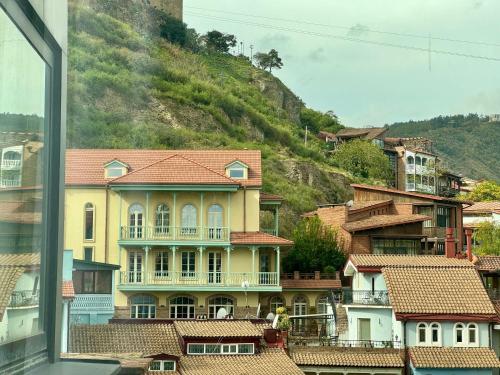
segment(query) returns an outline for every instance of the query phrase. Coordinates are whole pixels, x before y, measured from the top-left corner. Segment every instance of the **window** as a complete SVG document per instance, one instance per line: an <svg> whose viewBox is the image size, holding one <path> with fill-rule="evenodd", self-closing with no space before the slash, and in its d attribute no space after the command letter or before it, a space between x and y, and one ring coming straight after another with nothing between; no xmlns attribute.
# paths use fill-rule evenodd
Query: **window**
<svg viewBox="0 0 500 375"><path fill-rule="evenodd" d="M469 346L479 346L478 335L478 328L477 324L473 323L469 323L467 326L467 331L468 339L467 341Z"/></svg>
<svg viewBox="0 0 500 375"><path fill-rule="evenodd" d="M415 159L415 164L417 165L421 165L421 158L420 156L416 156Z"/></svg>
<svg viewBox="0 0 500 375"><path fill-rule="evenodd" d="M219 296L221 297L214 297L209 300L208 307L209 319L213 319L217 318L217 315L220 309L225 309L227 315L234 315L234 300L229 297Z"/></svg>
<svg viewBox="0 0 500 375"><path fill-rule="evenodd" d="M129 207L129 238L143 238L143 207L139 204L134 204Z"/></svg>
<svg viewBox="0 0 500 375"><path fill-rule="evenodd" d="M85 206L85 231L84 238L86 241L90 241L94 240L94 219L95 221L94 214L94 205L91 203L86 203Z"/></svg>
<svg viewBox="0 0 500 375"><path fill-rule="evenodd" d="M181 268L182 266L182 277L195 277L195 252L193 251L183 251L181 257L182 263Z"/></svg>
<svg viewBox="0 0 500 375"><path fill-rule="evenodd" d="M176 369L176 362L172 360L155 360L150 363L149 367L149 371L175 371Z"/></svg>
<svg viewBox="0 0 500 375"><path fill-rule="evenodd" d="M230 178L237 179L245 179L246 177L247 166L242 163L238 162L233 163L227 167L227 174Z"/></svg>
<svg viewBox="0 0 500 375"><path fill-rule="evenodd" d="M427 324L425 323L418 323L417 328L417 345L427 345Z"/></svg>
<svg viewBox="0 0 500 375"><path fill-rule="evenodd" d="M219 204L214 204L209 207L208 212L208 235L209 239L222 239L223 214L223 209Z"/></svg>
<svg viewBox="0 0 500 375"><path fill-rule="evenodd" d="M195 311L194 298L187 296L181 296L170 299L170 319L193 319L195 316Z"/></svg>
<svg viewBox="0 0 500 375"><path fill-rule="evenodd" d="M86 271L82 270L74 270L73 273L73 280L75 292L77 294L112 294L112 271L94 271L90 270Z"/></svg>
<svg viewBox="0 0 500 375"><path fill-rule="evenodd" d="M407 164L409 165L413 165L414 163L414 157L412 156L408 156L406 160L407 160Z"/></svg>
<svg viewBox="0 0 500 375"><path fill-rule="evenodd" d="M212 343L203 344L193 343L189 343L187 346L187 350L188 354L199 355L209 355L220 354L224 355L247 354L254 354L255 350L253 343L228 344Z"/></svg>
<svg viewBox="0 0 500 375"><path fill-rule="evenodd" d="M182 208L181 217L181 221L182 229L181 231L182 235L196 235L197 231L197 211L195 207L191 204L187 204Z"/></svg>
<svg viewBox="0 0 500 375"><path fill-rule="evenodd" d="M111 168L107 168L107 177L110 178L114 178L119 177L123 175L123 171L124 169L120 167L115 167L113 168L109 167Z"/></svg>
<svg viewBox="0 0 500 375"><path fill-rule="evenodd" d="M170 218L169 207L165 204L159 204L156 210L155 231L156 234L168 234L169 232Z"/></svg>
<svg viewBox="0 0 500 375"><path fill-rule="evenodd" d="M155 262L155 277L169 276L168 275L168 252L164 251L161 251L156 253Z"/></svg>
<svg viewBox="0 0 500 375"><path fill-rule="evenodd" d="M376 254L392 254L413 255L417 255L421 245L420 239L405 239L377 238L372 239L373 253Z"/></svg>
<svg viewBox="0 0 500 375"><path fill-rule="evenodd" d="M279 308L284 306L284 304L283 299L279 296L274 296L270 298L270 312L273 312L271 313L276 314L276 310Z"/></svg>
<svg viewBox="0 0 500 375"><path fill-rule="evenodd" d="M52 304L60 290L60 285L56 284L58 264L61 260L59 237L62 231L62 219L59 215L59 202L60 194L59 183L60 163L64 155L60 148L60 139L66 125L61 121L61 114L64 119L65 108L61 108L61 52L57 43L48 32L44 24L27 1L0 1L0 147L4 149L17 148L20 155L3 153L3 165L0 172L0 190L9 189L9 193L0 195L0 206L2 210L0 221L1 256L14 259L22 254L29 254L30 262L24 266L25 272L39 277L40 300L28 309L22 309L16 312L16 319L7 319L7 311L0 316L1 326L0 367L4 373L23 372L24 365L29 369L33 364L46 361L49 355L53 360L58 354L47 354L56 349L51 338L55 335L55 327L60 326L61 309ZM18 274L0 286L0 294L9 298L17 287L21 287L31 295L33 284L22 285L21 274ZM27 219L10 224L6 218L20 215ZM53 2L45 1L46 12L54 11ZM23 153L29 157L29 165L23 165ZM65 34L64 23L58 30L60 35ZM30 357L35 360L24 361ZM9 367L16 361L15 367Z"/></svg>
<svg viewBox="0 0 500 375"><path fill-rule="evenodd" d="M422 166L426 166L427 164L428 159L424 157L422 159Z"/></svg>
<svg viewBox="0 0 500 375"><path fill-rule="evenodd" d="M441 346L441 325L438 323L431 323L430 328L430 335L431 345L434 346Z"/></svg>
<svg viewBox="0 0 500 375"><path fill-rule="evenodd" d="M327 308L329 304L328 298L327 296L323 296L319 298L317 304L317 313L320 314L326 314L327 312Z"/></svg>
<svg viewBox="0 0 500 375"><path fill-rule="evenodd" d="M437 209L437 226L439 227L446 228L450 227L451 223L451 208L449 207L438 206Z"/></svg>
<svg viewBox="0 0 500 375"><path fill-rule="evenodd" d="M454 342L455 346L464 346L465 344L465 327L463 323L456 323L454 329Z"/></svg>
<svg viewBox="0 0 500 375"><path fill-rule="evenodd" d="M148 295L137 295L132 297L131 298L131 318L142 319L152 319L156 317L156 301L155 297Z"/></svg>
<svg viewBox="0 0 500 375"><path fill-rule="evenodd" d="M84 260L87 261L93 261L93 247L84 247Z"/></svg>

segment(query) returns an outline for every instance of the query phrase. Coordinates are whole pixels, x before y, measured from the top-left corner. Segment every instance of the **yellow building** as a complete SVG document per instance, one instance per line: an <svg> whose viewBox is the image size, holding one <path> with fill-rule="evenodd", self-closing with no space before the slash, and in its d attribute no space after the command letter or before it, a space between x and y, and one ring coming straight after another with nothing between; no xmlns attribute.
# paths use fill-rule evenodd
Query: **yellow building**
<svg viewBox="0 0 500 375"><path fill-rule="evenodd" d="M119 318L194 318L202 316L213 318L224 312L235 317L255 316L261 295L268 295L281 292L279 276L280 264L280 247L292 245L291 241L278 237L278 208L281 202L279 197L261 194L262 180L260 151L246 150L239 151L81 150L68 150L66 162L65 248L73 249L75 258L120 265L121 269L115 279L115 316ZM260 228L259 218L261 208L274 211L275 227L265 232Z"/></svg>

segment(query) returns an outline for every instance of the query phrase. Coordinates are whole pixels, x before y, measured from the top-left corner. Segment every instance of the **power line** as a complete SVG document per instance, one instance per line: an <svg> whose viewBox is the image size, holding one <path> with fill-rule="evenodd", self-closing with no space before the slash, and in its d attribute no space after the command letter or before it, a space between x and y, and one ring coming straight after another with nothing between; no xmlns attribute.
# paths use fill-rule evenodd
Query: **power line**
<svg viewBox="0 0 500 375"><path fill-rule="evenodd" d="M186 6L184 7L187 8L212 12L229 14L253 18L264 19L274 21L281 21L290 23L332 28L347 30L352 31L356 26L353 27L330 24L319 23L307 21L287 19L288 18L271 17L267 16L250 14L239 12L227 11L200 7ZM478 45L500 47L500 43L467 40L442 37L436 36L432 36L431 39L436 40L459 43ZM428 39L430 36L408 33L401 33L367 28L366 30L361 30L364 31L379 34L391 35L395 36L408 37L422 39Z"/></svg>
<svg viewBox="0 0 500 375"><path fill-rule="evenodd" d="M233 23L255 26L275 30L292 32L301 34L328 38L373 45L389 47L423 52L463 57L493 61L500 61L500 58L451 51L419 47L393 43L376 41L351 37L339 35L316 32L305 30L259 23L248 21L225 18L217 16L213 16L191 12L185 12L185 13L195 17Z"/></svg>

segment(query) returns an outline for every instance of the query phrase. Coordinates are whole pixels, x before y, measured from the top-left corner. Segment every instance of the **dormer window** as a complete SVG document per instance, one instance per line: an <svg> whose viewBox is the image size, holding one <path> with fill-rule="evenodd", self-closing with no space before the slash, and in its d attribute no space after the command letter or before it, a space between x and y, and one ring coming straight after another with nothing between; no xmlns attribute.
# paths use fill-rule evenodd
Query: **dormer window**
<svg viewBox="0 0 500 375"><path fill-rule="evenodd" d="M105 178L108 179L112 179L120 177L124 175L128 172L129 166L125 163L122 162L118 160L114 160L109 162L104 165L105 171Z"/></svg>
<svg viewBox="0 0 500 375"><path fill-rule="evenodd" d="M247 179L248 177L248 166L242 162L238 161L235 161L226 166L226 175L231 178L234 179Z"/></svg>

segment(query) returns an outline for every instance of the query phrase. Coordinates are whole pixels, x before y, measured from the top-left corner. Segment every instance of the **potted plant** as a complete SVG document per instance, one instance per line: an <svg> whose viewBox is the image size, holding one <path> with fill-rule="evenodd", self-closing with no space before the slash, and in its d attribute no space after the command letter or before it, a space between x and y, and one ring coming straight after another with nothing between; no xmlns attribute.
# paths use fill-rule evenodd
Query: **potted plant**
<svg viewBox="0 0 500 375"><path fill-rule="evenodd" d="M281 307L277 308L276 313L278 316L277 324L276 328L279 330L281 337L284 342L287 338L289 329L291 324L289 316L285 307Z"/></svg>

